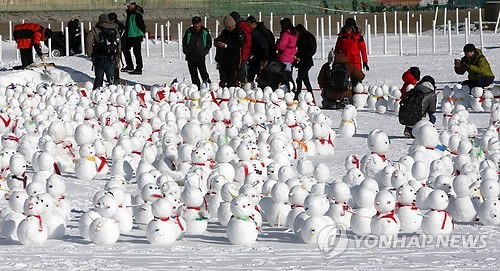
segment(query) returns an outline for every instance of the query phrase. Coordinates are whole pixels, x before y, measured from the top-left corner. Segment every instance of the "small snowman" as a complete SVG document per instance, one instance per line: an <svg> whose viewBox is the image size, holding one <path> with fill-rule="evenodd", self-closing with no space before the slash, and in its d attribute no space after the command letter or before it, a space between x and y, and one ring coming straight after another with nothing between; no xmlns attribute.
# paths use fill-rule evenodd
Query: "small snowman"
<svg viewBox="0 0 500 271"><path fill-rule="evenodd" d="M186 222L186 235L200 235L206 232L208 223L207 210L201 208L204 203L204 199L202 190L198 187L193 186L189 186L184 188L184 190L181 194L181 199L186 207L183 212L182 216Z"/></svg>
<svg viewBox="0 0 500 271"><path fill-rule="evenodd" d="M471 92L472 98L470 103L471 107L472 110L478 112L482 112L484 111L483 104L484 99L483 96L483 88L481 87L475 87L471 89Z"/></svg>
<svg viewBox="0 0 500 271"><path fill-rule="evenodd" d="M6 181L8 186L10 190L25 189L29 182L29 178L26 174L26 162L23 157L24 156L18 155L13 155L10 160L9 165L10 173L7 177Z"/></svg>
<svg viewBox="0 0 500 271"><path fill-rule="evenodd" d="M17 237L19 241L24 245L30 246L35 245L40 245L46 242L48 238L48 233L42 219L42 214L45 209L44 203L35 197L29 197L24 204L24 213L27 217L22 221L20 222L17 231Z"/></svg>
<svg viewBox="0 0 500 271"><path fill-rule="evenodd" d="M479 206L478 211L479 221L484 225L492 225L496 226L500 225L500 202L498 198L500 191L500 185L497 180L493 179L486 179L481 183L480 188L481 194L484 198L484 202Z"/></svg>
<svg viewBox="0 0 500 271"><path fill-rule="evenodd" d="M220 204L217 213L217 218L219 222L222 226L226 226L229 221L231 217L230 206L231 202L238 194L238 184L233 182L228 182L230 183L226 183L222 186L220 194L223 201Z"/></svg>
<svg viewBox="0 0 500 271"><path fill-rule="evenodd" d="M96 177L97 173L95 150L92 144L85 144L80 147L79 152L81 158L76 161L75 168L75 174L77 178L83 181L91 181Z"/></svg>
<svg viewBox="0 0 500 271"><path fill-rule="evenodd" d="M398 233L400 229L400 222L398 217L394 212L396 205L396 200L392 193L388 191L380 191L375 198L374 202L375 204L375 209L377 210L377 214L373 216L370 225L371 231L373 235L380 236L385 236L391 238L395 237Z"/></svg>
<svg viewBox="0 0 500 271"><path fill-rule="evenodd" d="M273 227L280 227L285 225L288 214L292 208L288 203L288 197L290 190L287 184L283 182L277 182L273 187L271 191L271 197L273 201L269 211L265 214L268 222Z"/></svg>
<svg viewBox="0 0 500 271"><path fill-rule="evenodd" d="M448 195L442 190L433 190L428 196L426 200L428 205L431 210L427 213L423 219L421 227L424 234L434 236L445 235L450 235L454 228L454 224L453 219L446 209L448 207L449 201Z"/></svg>
<svg viewBox="0 0 500 271"><path fill-rule="evenodd" d="M350 229L350 224L352 213L352 209L348 202L351 198L351 194L349 186L346 183L339 181L332 183L328 196L331 202L330 207L326 214L328 216L338 225L343 225L346 229Z"/></svg>
<svg viewBox="0 0 500 271"><path fill-rule="evenodd" d="M320 195L309 195L304 202L304 206L305 212L309 217L304 221L302 225L294 225L294 229L298 228L297 229L300 238L304 243L309 244L316 244L318 241L318 235L324 228L328 226L335 225L335 222L329 217L324 215L328 208L327 200L324 196Z"/></svg>
<svg viewBox="0 0 500 271"><path fill-rule="evenodd" d="M253 205L248 197L243 195L239 195L231 201L230 211L233 215L227 225L226 232L230 243L236 245L244 245L248 246L256 242L258 234L257 226L255 222L251 217Z"/></svg>
<svg viewBox="0 0 500 271"><path fill-rule="evenodd" d="M174 218L173 220L172 217L174 208L172 204L167 199L163 198L158 200L152 204L152 212L154 216L154 219L148 223L146 230L146 236L148 240L151 244L160 245L167 245L171 244L177 240L177 228L182 227L183 229L183 224L176 224L179 222Z"/></svg>
<svg viewBox="0 0 500 271"><path fill-rule="evenodd" d="M120 236L120 230L118 221L114 219L106 217L98 217L90 224L89 231L89 239L94 243L98 245L111 245L115 244L118 240Z"/></svg>
<svg viewBox="0 0 500 271"><path fill-rule="evenodd" d="M304 211L304 203L305 199L309 194L309 192L301 185L294 185L290 190L289 197L289 201L291 205L291 210L288 214L286 221L286 225L293 230L293 226L295 219L297 215Z"/></svg>
<svg viewBox="0 0 500 271"><path fill-rule="evenodd" d="M81 216L78 222L78 226L80 235L85 239L90 239L89 232L90 226L92 222L101 216L97 211L93 210L90 210L81 215Z"/></svg>
<svg viewBox="0 0 500 271"><path fill-rule="evenodd" d="M351 217L350 226L353 233L361 236L370 234L371 230L370 226L372 218L376 213L374 206L374 200L377 194L373 190L366 187L361 187L357 192L357 196L353 198L358 208L354 212Z"/></svg>
<svg viewBox="0 0 500 271"><path fill-rule="evenodd" d="M356 121L356 117L357 113L356 108L352 105L347 105L343 110L341 116L341 123L339 129L339 133L340 137L344 138L348 138L353 136L356 132L357 128Z"/></svg>
<svg viewBox="0 0 500 271"><path fill-rule="evenodd" d="M410 184L404 184L397 188L396 195L397 202L396 205L396 214L399 218L401 227L400 228L400 232L415 232L420 229L421 223L423 218L420 211L416 205L416 190Z"/></svg>
<svg viewBox="0 0 500 271"><path fill-rule="evenodd" d="M368 94L369 93L365 91L365 87L360 83L357 84L357 85L353 87L353 93L354 91L353 98L353 104L357 110L364 108L367 104Z"/></svg>
<svg viewBox="0 0 500 271"><path fill-rule="evenodd" d="M457 176L453 180L453 191L455 192L456 196L451 199L447 208L448 211L454 221L463 222L471 222L475 220L477 216L477 213L472 201L470 188L473 182L471 178L466 175L462 174Z"/></svg>

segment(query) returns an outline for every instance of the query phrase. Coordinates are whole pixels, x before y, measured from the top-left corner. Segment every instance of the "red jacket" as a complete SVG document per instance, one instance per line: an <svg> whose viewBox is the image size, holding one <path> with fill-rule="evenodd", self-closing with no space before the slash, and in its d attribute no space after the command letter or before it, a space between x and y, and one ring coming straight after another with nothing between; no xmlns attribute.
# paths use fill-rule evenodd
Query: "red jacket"
<svg viewBox="0 0 500 271"><path fill-rule="evenodd" d="M401 89L401 94L402 94L401 98L404 98L406 94L407 90L406 90L408 85L413 84L411 85L416 85L417 81L415 77L410 73L410 70L408 70L402 74L402 79L404 83L404 84Z"/></svg>
<svg viewBox="0 0 500 271"><path fill-rule="evenodd" d="M250 57L251 53L252 35L252 29L248 23L244 20L241 21L236 24L240 27L244 34L245 39L244 42L242 49L242 61L248 61Z"/></svg>
<svg viewBox="0 0 500 271"><path fill-rule="evenodd" d="M340 32L338 35L337 41L335 46L334 53L340 53L348 57L348 62L355 66L357 68L361 70L362 66L361 65L361 57L363 62L368 62L367 52L366 49L366 45L363 38L359 32L352 32L349 34L345 32Z"/></svg>
<svg viewBox="0 0 500 271"><path fill-rule="evenodd" d="M15 25L13 34L17 44L17 49L28 49L35 45L40 46L40 42L44 40L44 36L43 35L44 29L41 25L32 23L27 23L23 24Z"/></svg>

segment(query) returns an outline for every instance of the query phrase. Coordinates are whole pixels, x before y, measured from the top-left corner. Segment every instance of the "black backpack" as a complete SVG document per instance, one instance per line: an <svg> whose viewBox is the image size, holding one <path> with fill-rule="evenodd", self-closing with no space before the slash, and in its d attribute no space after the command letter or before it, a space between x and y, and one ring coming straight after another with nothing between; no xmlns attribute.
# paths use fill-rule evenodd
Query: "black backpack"
<svg viewBox="0 0 500 271"><path fill-rule="evenodd" d="M344 90L348 88L349 82L349 76L347 68L347 64L343 63L333 63L333 65L330 72L330 87L334 89L340 89Z"/></svg>
<svg viewBox="0 0 500 271"><path fill-rule="evenodd" d="M117 55L118 51L118 38L119 36L115 28L110 28L98 27L100 30L98 40L94 45L94 54L98 56L103 56L107 58L113 58Z"/></svg>
<svg viewBox="0 0 500 271"><path fill-rule="evenodd" d="M399 121L402 125L411 126L415 125L419 121L423 118L422 111L422 102L425 95L422 91L414 88L414 89L406 93L406 96L402 99L400 103L400 107L398 115Z"/></svg>

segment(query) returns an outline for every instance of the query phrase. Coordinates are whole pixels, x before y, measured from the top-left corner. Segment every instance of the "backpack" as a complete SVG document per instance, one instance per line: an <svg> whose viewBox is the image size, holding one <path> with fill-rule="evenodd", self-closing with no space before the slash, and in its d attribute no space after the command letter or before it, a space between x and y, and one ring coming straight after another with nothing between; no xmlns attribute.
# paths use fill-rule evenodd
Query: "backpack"
<svg viewBox="0 0 500 271"><path fill-rule="evenodd" d="M345 90L348 88L349 82L349 76L347 68L347 64L343 63L333 63L333 65L330 72L330 78L329 83L331 88L336 89L340 89Z"/></svg>
<svg viewBox="0 0 500 271"><path fill-rule="evenodd" d="M422 91L414 88L414 89L408 92L405 97L401 100L399 112L398 117L400 124L408 126L412 126L422 119L423 115L422 114L422 102L425 95Z"/></svg>
<svg viewBox="0 0 500 271"><path fill-rule="evenodd" d="M99 27L100 31L98 37L98 41L94 45L94 54L98 56L103 56L107 58L113 58L117 55L118 51L118 36L117 31L113 28L109 28Z"/></svg>

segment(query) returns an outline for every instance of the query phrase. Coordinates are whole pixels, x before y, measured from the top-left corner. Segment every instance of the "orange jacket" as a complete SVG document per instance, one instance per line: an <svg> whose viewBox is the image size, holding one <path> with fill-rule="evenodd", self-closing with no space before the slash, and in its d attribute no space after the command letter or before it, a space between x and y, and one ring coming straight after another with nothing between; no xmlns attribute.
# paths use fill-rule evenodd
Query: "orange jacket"
<svg viewBox="0 0 500 271"><path fill-rule="evenodd" d="M17 49L28 49L34 46L37 51L38 55L41 55L41 51L40 42L44 40L44 27L40 25L32 23L27 23L23 24L15 25L13 34L17 44ZM40 50L38 52L37 46Z"/></svg>

